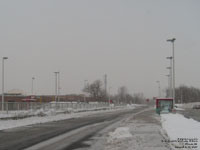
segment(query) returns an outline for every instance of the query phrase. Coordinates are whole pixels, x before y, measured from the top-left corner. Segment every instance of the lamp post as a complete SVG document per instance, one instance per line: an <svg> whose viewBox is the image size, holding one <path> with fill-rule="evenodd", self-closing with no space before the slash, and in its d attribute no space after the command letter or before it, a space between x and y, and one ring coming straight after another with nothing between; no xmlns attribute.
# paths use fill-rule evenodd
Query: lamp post
<svg viewBox="0 0 200 150"><path fill-rule="evenodd" d="M172 44L172 52L173 66L173 71L172 69L173 73L173 77L172 75L173 79L173 94L172 92L173 98L173 107L174 109L175 101L175 60L174 47L174 43L176 39L174 38L170 39L168 39L167 42L171 42Z"/></svg>
<svg viewBox="0 0 200 150"><path fill-rule="evenodd" d="M60 83L60 72L58 72L58 97L57 95L58 99L58 103L60 100L60 88L61 90Z"/></svg>
<svg viewBox="0 0 200 150"><path fill-rule="evenodd" d="M169 74L167 75L166 75L168 79L168 90L166 96L166 97L170 97L170 89L171 91L170 86L170 74Z"/></svg>
<svg viewBox="0 0 200 150"><path fill-rule="evenodd" d="M109 87L109 91L108 95L109 93L108 97L109 95L108 102L110 108L110 102L111 98L110 100L111 96L111 88L113 87Z"/></svg>
<svg viewBox="0 0 200 150"><path fill-rule="evenodd" d="M84 90L86 88L86 84L88 80L84 80ZM86 102L86 94L85 96L86 92L84 95L84 102Z"/></svg>
<svg viewBox="0 0 200 150"><path fill-rule="evenodd" d="M58 88L58 77L57 77L59 73L60 72L54 72L55 74L55 102L57 102Z"/></svg>
<svg viewBox="0 0 200 150"><path fill-rule="evenodd" d="M167 67L165 68L169 69L169 97L173 98L172 97L173 95L173 91L172 88L173 90L172 85L172 67Z"/></svg>
<svg viewBox="0 0 200 150"><path fill-rule="evenodd" d="M172 56L170 57L165 57L170 60L170 67L167 67L168 70L169 68L169 72L170 78L169 76L170 80L169 82L170 84L169 83L170 90L170 94L169 92L170 95L168 96L173 97L173 89L172 91L173 87L172 88L173 83L172 80L173 82L172 78L173 80L172 69L172 61L173 57Z"/></svg>
<svg viewBox="0 0 200 150"><path fill-rule="evenodd" d="M34 89L34 83L35 77L32 77L32 84L31 93L33 97Z"/></svg>
<svg viewBox="0 0 200 150"><path fill-rule="evenodd" d="M2 111L4 111L4 60L8 59L8 57L3 57L2 62Z"/></svg>
<svg viewBox="0 0 200 150"><path fill-rule="evenodd" d="M157 84L158 82L158 96L160 99L161 95L161 90L160 85L160 81L156 81Z"/></svg>

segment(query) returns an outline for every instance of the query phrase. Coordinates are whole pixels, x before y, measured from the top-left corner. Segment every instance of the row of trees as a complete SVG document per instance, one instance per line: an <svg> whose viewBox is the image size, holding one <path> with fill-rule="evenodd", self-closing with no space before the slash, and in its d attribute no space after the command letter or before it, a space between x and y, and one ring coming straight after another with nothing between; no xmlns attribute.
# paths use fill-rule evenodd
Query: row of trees
<svg viewBox="0 0 200 150"><path fill-rule="evenodd" d="M196 102L200 102L200 89L194 87L190 87L183 85L181 85L181 86L175 89L175 95L176 103L183 103Z"/></svg>
<svg viewBox="0 0 200 150"><path fill-rule="evenodd" d="M107 93L105 89L104 90L102 82L101 80L97 80L90 84L88 84L84 87L83 92L88 93L90 97L91 97L96 101L108 101L109 97L115 103L130 103L128 104L135 103L143 103L145 102L145 98L143 94L141 93L137 93L132 95L128 93L128 89L124 86L121 86L118 90L117 94L113 95L108 95L111 93Z"/></svg>

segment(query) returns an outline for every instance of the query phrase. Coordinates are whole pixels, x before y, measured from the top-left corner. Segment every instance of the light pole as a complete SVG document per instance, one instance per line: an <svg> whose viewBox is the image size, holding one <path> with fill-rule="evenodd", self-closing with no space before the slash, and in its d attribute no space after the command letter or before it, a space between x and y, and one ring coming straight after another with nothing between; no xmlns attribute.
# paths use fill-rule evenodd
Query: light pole
<svg viewBox="0 0 200 150"><path fill-rule="evenodd" d="M173 89L172 91L173 87L172 88L173 83L172 80L173 82L172 78L173 80L172 69L172 58L174 57L170 56L172 57L165 57L170 60L170 67L167 67L167 69L169 69L170 80L169 83L170 81L169 87L170 85L170 94L169 92L170 95L168 96L173 97Z"/></svg>
<svg viewBox="0 0 200 150"><path fill-rule="evenodd" d="M32 77L32 86L31 91L33 97L34 89L34 83L35 77Z"/></svg>
<svg viewBox="0 0 200 150"><path fill-rule="evenodd" d="M172 70L172 67L167 67L165 68L169 69L169 81L170 79L169 84L169 97L173 98L172 97L173 95L172 92L173 94L172 85L172 72L171 74Z"/></svg>
<svg viewBox="0 0 200 150"><path fill-rule="evenodd" d="M168 39L167 42L171 42L172 44L172 51L173 65L173 94L172 92L173 96L173 107L174 109L175 101L175 60L174 47L174 43L176 39L174 38L170 39Z"/></svg>
<svg viewBox="0 0 200 150"><path fill-rule="evenodd" d="M105 96L107 99L107 75L106 73L104 77L106 78L104 79L105 85Z"/></svg>
<svg viewBox="0 0 200 150"><path fill-rule="evenodd" d="M86 84L88 80L84 80L84 90L86 88ZM84 102L86 102L86 95L85 94L87 93L84 93Z"/></svg>
<svg viewBox="0 0 200 150"><path fill-rule="evenodd" d="M60 88L61 90L60 83L60 72L58 72L58 103L60 100Z"/></svg>
<svg viewBox="0 0 200 150"><path fill-rule="evenodd" d="M57 74L58 76L59 72L54 72L55 74L55 102L57 102L58 88L58 83L57 78L58 80Z"/></svg>
<svg viewBox="0 0 200 150"><path fill-rule="evenodd" d="M109 93L108 97L109 95L108 102L110 108L110 102L111 92L111 88L113 87L109 87L109 91L108 95Z"/></svg>
<svg viewBox="0 0 200 150"><path fill-rule="evenodd" d="M4 111L4 60L8 59L8 57L3 57L2 62L2 111Z"/></svg>
<svg viewBox="0 0 200 150"><path fill-rule="evenodd" d="M168 89L166 97L170 97L170 89L171 91L170 86L170 74L166 75L168 79Z"/></svg>
<svg viewBox="0 0 200 150"><path fill-rule="evenodd" d="M161 98L161 90L160 85L160 81L156 81L157 84L158 82L158 97Z"/></svg>

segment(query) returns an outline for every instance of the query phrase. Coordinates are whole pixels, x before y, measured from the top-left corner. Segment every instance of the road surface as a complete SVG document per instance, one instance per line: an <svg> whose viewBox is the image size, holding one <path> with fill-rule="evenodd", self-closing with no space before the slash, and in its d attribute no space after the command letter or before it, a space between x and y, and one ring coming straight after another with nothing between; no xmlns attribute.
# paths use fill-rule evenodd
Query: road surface
<svg viewBox="0 0 200 150"><path fill-rule="evenodd" d="M85 117L65 120L61 121L52 122L41 124L10 129L0 131L0 150L14 150L12 149L19 150L23 149L30 150L63 150L86 149L94 149L92 147L96 141L102 140L101 137L106 136L106 132L113 130L114 124L120 122L124 122L129 120L139 119L141 122L141 119L145 120L151 123L152 127L152 120L150 116L148 118L148 114L152 116L152 112L147 114L149 108L145 107L141 107L136 109L119 111L97 114ZM156 128L156 140L157 142L153 149L157 147L162 149L168 147L161 143L162 136ZM104 145L97 146L98 148L103 149L107 149L105 141L104 139ZM153 121L156 125L160 124L154 119ZM145 113L142 117L141 113ZM97 145L100 142L96 142Z"/></svg>

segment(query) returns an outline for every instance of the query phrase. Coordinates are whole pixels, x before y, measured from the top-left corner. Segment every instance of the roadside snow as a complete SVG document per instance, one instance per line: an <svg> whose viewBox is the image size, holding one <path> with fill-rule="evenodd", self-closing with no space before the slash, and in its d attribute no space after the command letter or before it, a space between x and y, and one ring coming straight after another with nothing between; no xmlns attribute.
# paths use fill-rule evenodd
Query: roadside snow
<svg viewBox="0 0 200 150"><path fill-rule="evenodd" d="M189 140L192 139L197 139L198 141L198 149L200 149L200 123L192 119L188 119L183 116L179 114L161 114L161 120L162 126L167 133L170 138L170 140L176 140L179 138L185 138ZM190 144L194 144L196 142L189 142ZM183 146L185 142L183 142L182 144ZM179 144L180 144L180 142L176 142Z"/></svg>
<svg viewBox="0 0 200 150"><path fill-rule="evenodd" d="M180 110L181 111L186 109L181 108L177 107L179 108L175 108L175 110Z"/></svg>
<svg viewBox="0 0 200 150"><path fill-rule="evenodd" d="M45 111L41 109L35 112L24 111L20 112L13 112L13 114L2 114L1 117L3 118L16 116L15 117L16 120L10 120L12 119L6 120L0 120L0 130L2 130L17 127L26 126L40 123L44 123L48 122L55 121L63 120L71 118L77 118L95 114L99 113L103 113L116 111L126 109L133 109L135 108L134 104L132 107L122 107L115 109L111 109L103 110L93 109L93 112L90 108L90 110L78 110L81 112L77 112L77 110L72 110L65 112L57 110L51 109L47 111ZM17 119L16 115L17 116L26 116L27 114L36 115L38 116L34 116L21 119ZM75 112L77 113L74 113Z"/></svg>
<svg viewBox="0 0 200 150"><path fill-rule="evenodd" d="M175 105L179 107L177 108L181 108L185 109L189 108L193 108L194 105L200 105L200 102L190 102L192 103L188 103L176 104Z"/></svg>
<svg viewBox="0 0 200 150"><path fill-rule="evenodd" d="M114 132L110 132L109 134L109 138L107 140L109 143L115 140L116 139L121 139L125 138L132 137L132 134L130 132L128 127L120 127L116 129L115 130Z"/></svg>
<svg viewBox="0 0 200 150"><path fill-rule="evenodd" d="M130 114L127 115L123 117L123 119L110 126L109 126L102 131L94 137L89 141L84 142L92 146L89 149L90 150L143 150L167 150L171 149L168 143L164 143L162 142L163 138L163 136L160 131L162 129L160 125L159 120L156 118L158 117L153 109L154 108L146 108L136 113ZM88 149L88 147L86 149L82 148L84 150Z"/></svg>

